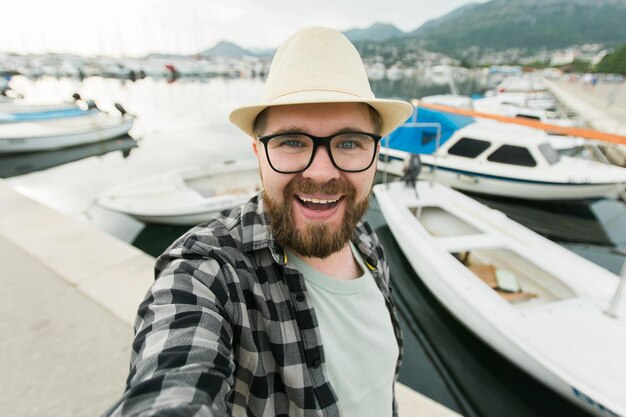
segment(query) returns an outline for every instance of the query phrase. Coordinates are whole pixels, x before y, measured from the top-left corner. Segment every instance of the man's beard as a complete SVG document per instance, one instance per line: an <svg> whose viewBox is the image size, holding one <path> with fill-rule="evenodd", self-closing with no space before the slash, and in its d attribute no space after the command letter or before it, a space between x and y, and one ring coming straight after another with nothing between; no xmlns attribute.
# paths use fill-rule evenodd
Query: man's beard
<svg viewBox="0 0 626 417"><path fill-rule="evenodd" d="M263 192L262 197L270 219L270 228L277 243L283 247L289 248L304 257L326 258L332 254L342 249L354 236L357 224L366 212L369 205L369 196L360 201L356 201L356 190L348 181L342 178L318 185L297 175L284 188L282 205ZM297 194L316 194L343 195L345 209L343 218L337 230L331 230L330 224L320 221L307 222L304 226L303 230L299 230L296 225L292 206L293 200Z"/></svg>

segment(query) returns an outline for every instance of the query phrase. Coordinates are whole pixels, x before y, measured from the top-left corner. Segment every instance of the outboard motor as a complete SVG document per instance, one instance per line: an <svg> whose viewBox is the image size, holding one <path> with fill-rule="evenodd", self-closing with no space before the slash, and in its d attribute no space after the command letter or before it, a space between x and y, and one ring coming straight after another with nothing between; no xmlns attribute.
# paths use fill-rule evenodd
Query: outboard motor
<svg viewBox="0 0 626 417"><path fill-rule="evenodd" d="M404 164L403 175L402 179L407 186L411 186L415 192L418 199L416 183L422 168L422 162L420 158L419 154L415 154L411 153L409 157L405 159Z"/></svg>
<svg viewBox="0 0 626 417"><path fill-rule="evenodd" d="M98 107L94 100L90 99L91 100L87 100L86 103L89 110L95 109L98 110L100 109Z"/></svg>
<svg viewBox="0 0 626 417"><path fill-rule="evenodd" d="M403 174L402 180L408 185L415 185L421 171L422 163L419 154L410 154L410 156L404 160L404 165Z"/></svg>
<svg viewBox="0 0 626 417"><path fill-rule="evenodd" d="M124 116L128 113L127 112L123 106L119 103L114 103L115 108L120 112L122 116Z"/></svg>

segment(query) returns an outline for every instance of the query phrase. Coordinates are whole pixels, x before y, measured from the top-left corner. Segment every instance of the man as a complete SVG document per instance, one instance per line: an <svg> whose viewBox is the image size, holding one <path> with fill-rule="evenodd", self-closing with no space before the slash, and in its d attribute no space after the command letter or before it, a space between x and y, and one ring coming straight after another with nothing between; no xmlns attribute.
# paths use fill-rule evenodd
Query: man
<svg viewBox="0 0 626 417"><path fill-rule="evenodd" d="M229 119L253 138L252 146L259 162L264 191L241 207L193 229L174 243L156 262L156 281L139 308L131 368L124 397L107 412L114 416L391 416L397 414L392 391L401 359L401 336L388 285L388 272L381 245L367 224L360 222L366 210L373 181L380 138L405 121L413 110L407 102L377 99L373 96L358 52L340 32L314 26L297 32L278 49L269 74L262 103L234 110Z"/></svg>

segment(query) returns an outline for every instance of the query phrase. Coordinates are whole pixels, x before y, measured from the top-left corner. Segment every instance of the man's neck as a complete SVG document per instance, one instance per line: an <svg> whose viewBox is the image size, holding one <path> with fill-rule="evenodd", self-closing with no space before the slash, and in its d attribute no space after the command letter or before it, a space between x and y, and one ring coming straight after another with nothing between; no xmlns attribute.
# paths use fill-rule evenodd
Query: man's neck
<svg viewBox="0 0 626 417"><path fill-rule="evenodd" d="M341 280L351 280L360 277L363 273L356 260L353 254L349 243L345 243L347 244L339 251L332 254L328 257L323 259L311 257L304 257L294 252L296 256L297 256L317 271L334 278Z"/></svg>

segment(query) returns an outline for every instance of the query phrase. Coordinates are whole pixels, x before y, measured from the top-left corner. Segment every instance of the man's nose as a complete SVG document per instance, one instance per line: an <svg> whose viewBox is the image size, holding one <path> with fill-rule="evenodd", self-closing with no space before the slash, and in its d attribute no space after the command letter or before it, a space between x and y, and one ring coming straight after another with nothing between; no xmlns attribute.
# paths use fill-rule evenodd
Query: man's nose
<svg viewBox="0 0 626 417"><path fill-rule="evenodd" d="M327 149L325 146L319 146L316 150L313 160L310 165L302 174L303 178L308 178L319 183L324 183L330 180L340 178L340 172L333 164Z"/></svg>

